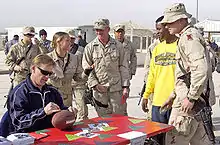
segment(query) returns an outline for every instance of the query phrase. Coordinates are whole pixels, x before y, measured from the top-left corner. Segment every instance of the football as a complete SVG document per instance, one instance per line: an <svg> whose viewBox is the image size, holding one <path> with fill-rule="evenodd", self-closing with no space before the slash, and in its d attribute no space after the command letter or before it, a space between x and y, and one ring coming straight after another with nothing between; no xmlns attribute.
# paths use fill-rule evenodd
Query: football
<svg viewBox="0 0 220 145"><path fill-rule="evenodd" d="M71 129L76 120L74 119L76 119L75 116L76 116L74 112L71 112L67 110L61 110L61 111L56 113L52 118L52 125L56 128L61 129L59 130L64 130Z"/></svg>

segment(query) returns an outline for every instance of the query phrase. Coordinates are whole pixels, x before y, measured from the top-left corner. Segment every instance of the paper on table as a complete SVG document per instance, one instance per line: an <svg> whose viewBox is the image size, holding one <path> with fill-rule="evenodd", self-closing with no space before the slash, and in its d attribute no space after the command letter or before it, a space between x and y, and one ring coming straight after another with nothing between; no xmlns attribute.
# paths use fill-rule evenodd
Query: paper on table
<svg viewBox="0 0 220 145"><path fill-rule="evenodd" d="M130 126L128 127L132 130L138 130L142 128L144 128L144 126Z"/></svg>
<svg viewBox="0 0 220 145"><path fill-rule="evenodd" d="M35 131L36 134L45 133L50 131L51 130L44 129L42 130Z"/></svg>
<svg viewBox="0 0 220 145"><path fill-rule="evenodd" d="M0 145L12 145L12 142L1 136L0 137Z"/></svg>
<svg viewBox="0 0 220 145"><path fill-rule="evenodd" d="M117 129L119 127L112 127L108 126L110 127L103 127L103 128L105 132Z"/></svg>
<svg viewBox="0 0 220 145"><path fill-rule="evenodd" d="M128 120L132 122L134 124L140 123L145 121L146 120L134 119L129 118Z"/></svg>
<svg viewBox="0 0 220 145"><path fill-rule="evenodd" d="M69 134L67 134L65 135L69 142L70 141L71 141L81 138L81 136Z"/></svg>
<svg viewBox="0 0 220 145"><path fill-rule="evenodd" d="M92 138L93 138L99 135L99 134L94 133L90 132L85 131L87 132L81 131L83 132L80 132L74 135L76 135L81 137Z"/></svg>
<svg viewBox="0 0 220 145"><path fill-rule="evenodd" d="M109 138L113 135L105 134L100 134L99 137L101 140L108 138Z"/></svg>
<svg viewBox="0 0 220 145"><path fill-rule="evenodd" d="M118 136L122 138L129 139L131 144L132 145L143 145L146 138L146 134L142 132L134 131L130 131L132 132L129 132L117 135Z"/></svg>

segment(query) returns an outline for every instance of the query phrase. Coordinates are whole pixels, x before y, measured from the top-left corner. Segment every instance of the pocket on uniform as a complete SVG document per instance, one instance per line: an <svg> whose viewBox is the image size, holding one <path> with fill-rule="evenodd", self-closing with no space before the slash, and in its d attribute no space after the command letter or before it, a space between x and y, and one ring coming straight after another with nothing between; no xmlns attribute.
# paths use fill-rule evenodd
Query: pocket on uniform
<svg viewBox="0 0 220 145"><path fill-rule="evenodd" d="M190 134L192 126L192 118L187 116L177 116L176 120L174 121L175 131L180 135L188 136Z"/></svg>
<svg viewBox="0 0 220 145"><path fill-rule="evenodd" d="M111 61L115 62L116 61L119 59L119 55L117 51L116 50L115 48L114 50L110 52L110 55Z"/></svg>

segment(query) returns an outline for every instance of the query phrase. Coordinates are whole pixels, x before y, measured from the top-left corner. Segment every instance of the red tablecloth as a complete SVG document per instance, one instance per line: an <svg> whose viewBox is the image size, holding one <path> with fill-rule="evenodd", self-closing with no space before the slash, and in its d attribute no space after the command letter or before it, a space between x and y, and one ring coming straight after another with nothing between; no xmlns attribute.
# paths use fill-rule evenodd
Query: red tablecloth
<svg viewBox="0 0 220 145"><path fill-rule="evenodd" d="M168 125L160 123L134 118L125 116L117 115L111 115L109 116L103 117L99 117L83 121L84 122L77 123L75 123L79 125L74 125L72 130L68 131L62 131L58 129L54 128L50 128L45 130L40 131L31 133L32 134L37 134L41 132L49 135L50 136L37 140L36 140L35 144L62 145L74 144L75 145L101 145L99 144L106 145L116 145L114 144L120 145L129 144L130 140L119 137L116 135L132 131L136 131L145 133L147 137L151 137L157 135L157 134L167 132L173 129L173 126ZM109 131L105 131L95 132L97 133L101 135L102 136L97 136L93 138L87 138L83 137L76 139L71 139L67 137L75 134L82 131L82 128L88 128L88 124L103 123L101 122L106 122L111 127L115 127L116 129ZM103 136L105 137L100 137Z"/></svg>

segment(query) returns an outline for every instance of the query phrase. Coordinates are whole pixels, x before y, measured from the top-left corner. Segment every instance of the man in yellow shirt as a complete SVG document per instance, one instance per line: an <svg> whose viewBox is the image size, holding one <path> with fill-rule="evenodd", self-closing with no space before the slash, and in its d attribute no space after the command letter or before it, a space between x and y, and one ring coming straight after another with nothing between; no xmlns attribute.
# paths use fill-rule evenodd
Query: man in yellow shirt
<svg viewBox="0 0 220 145"><path fill-rule="evenodd" d="M164 102L168 99L174 88L175 68L175 57L177 45L177 37L174 35L170 35L164 24L163 24L159 22L156 24L157 33L159 34L160 40L164 40L158 44L154 49L152 53L152 58L150 64L150 68L145 91L143 97L142 104L142 108L144 112L147 112L148 108L147 109L148 100L149 96L153 93L152 112L152 121L163 123L168 123L169 117L171 112L170 108L169 110L161 111L161 109L160 109ZM158 142L161 145L165 144L165 136L164 134L160 134L155 138ZM163 20L163 16L157 19Z"/></svg>

